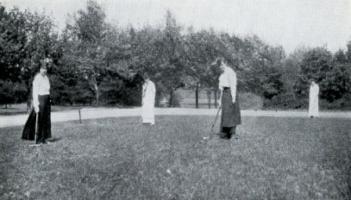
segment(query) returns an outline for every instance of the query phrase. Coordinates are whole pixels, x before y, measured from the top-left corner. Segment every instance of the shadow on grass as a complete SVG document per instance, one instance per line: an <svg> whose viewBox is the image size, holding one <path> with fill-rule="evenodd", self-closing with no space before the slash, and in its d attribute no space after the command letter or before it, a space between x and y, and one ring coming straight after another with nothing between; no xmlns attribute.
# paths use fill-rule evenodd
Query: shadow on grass
<svg viewBox="0 0 351 200"><path fill-rule="evenodd" d="M52 137L54 138L50 138L46 140L51 143L55 143L63 139L60 137Z"/></svg>

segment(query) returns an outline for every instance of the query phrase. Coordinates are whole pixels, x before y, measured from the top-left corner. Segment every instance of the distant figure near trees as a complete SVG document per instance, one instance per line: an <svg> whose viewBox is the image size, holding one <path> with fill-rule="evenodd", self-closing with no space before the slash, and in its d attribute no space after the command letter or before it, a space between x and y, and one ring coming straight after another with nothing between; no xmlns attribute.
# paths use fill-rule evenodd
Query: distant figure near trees
<svg viewBox="0 0 351 200"><path fill-rule="evenodd" d="M36 135L36 144L45 144L47 139L51 137L51 120L50 113L51 115L50 96L50 83L49 79L47 75L47 68L50 64L50 60L45 58L42 62L39 73L36 74L33 81L32 92L32 102L33 106L32 110L25 124L22 134L22 139L34 140Z"/></svg>
<svg viewBox="0 0 351 200"><path fill-rule="evenodd" d="M156 90L155 85L150 79L148 74L146 72L144 75L144 83L142 87L142 122L146 124L154 125L155 123L155 115L154 111L155 101Z"/></svg>
<svg viewBox="0 0 351 200"><path fill-rule="evenodd" d="M241 124L241 117L239 104L238 100L237 85L237 78L236 74L234 70L228 66L223 57L216 60L216 65L218 65L222 71L222 73L219 78L219 83L220 97L219 102L222 109L220 129L220 137L226 139L231 139L232 135L236 134L236 126Z"/></svg>
<svg viewBox="0 0 351 200"><path fill-rule="evenodd" d="M312 81L310 86L309 93L309 101L308 116L312 118L314 117L318 117L319 115L319 87L317 83L314 82L316 81Z"/></svg>

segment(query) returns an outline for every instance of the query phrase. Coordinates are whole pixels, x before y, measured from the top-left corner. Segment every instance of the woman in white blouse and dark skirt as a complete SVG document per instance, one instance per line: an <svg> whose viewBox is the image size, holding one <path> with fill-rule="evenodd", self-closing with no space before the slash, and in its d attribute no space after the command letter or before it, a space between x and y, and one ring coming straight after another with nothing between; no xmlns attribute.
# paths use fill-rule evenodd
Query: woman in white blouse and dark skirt
<svg viewBox="0 0 351 200"><path fill-rule="evenodd" d="M47 68L50 63L50 59L44 59L40 68L40 72L36 74L33 81L32 94L32 109L30 114L24 127L22 134L22 139L31 140L35 139L35 134L37 134L36 141L36 144L45 144L47 139L51 137L51 120L50 116L51 112L50 99L50 83L49 79L47 75ZM38 120L36 118L38 114ZM35 132L37 128L37 133Z"/></svg>
<svg viewBox="0 0 351 200"><path fill-rule="evenodd" d="M217 58L217 65L219 65L222 71L222 73L219 78L220 99L219 101L221 105L222 109L220 129L220 137L226 139L231 139L232 135L236 134L236 126L241 124L241 117L237 91L237 78L236 74L234 70L228 66L224 59L225 58Z"/></svg>

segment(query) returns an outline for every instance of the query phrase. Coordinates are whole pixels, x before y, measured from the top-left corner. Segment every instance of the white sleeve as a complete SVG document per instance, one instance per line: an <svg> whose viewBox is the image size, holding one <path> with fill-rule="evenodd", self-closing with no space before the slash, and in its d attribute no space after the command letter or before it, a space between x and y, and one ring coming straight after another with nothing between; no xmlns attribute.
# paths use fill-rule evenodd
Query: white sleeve
<svg viewBox="0 0 351 200"><path fill-rule="evenodd" d="M314 94L313 86L311 85L309 88L309 100L311 100Z"/></svg>
<svg viewBox="0 0 351 200"><path fill-rule="evenodd" d="M156 92L156 87L154 83L152 81L152 90L155 95Z"/></svg>
<svg viewBox="0 0 351 200"><path fill-rule="evenodd" d="M231 94L234 101L236 101L237 84L237 77L235 72L233 70L233 72L230 77L230 82Z"/></svg>
<svg viewBox="0 0 351 200"><path fill-rule="evenodd" d="M218 85L219 89L222 89L224 85L223 80L224 82L223 77L224 79L224 73L222 73L219 78L219 84Z"/></svg>
<svg viewBox="0 0 351 200"><path fill-rule="evenodd" d="M38 91L39 89L38 77L36 75L33 81L32 91L33 105L35 107L39 107Z"/></svg>
<svg viewBox="0 0 351 200"><path fill-rule="evenodd" d="M146 83L144 82L142 86L142 97L144 97L146 88Z"/></svg>

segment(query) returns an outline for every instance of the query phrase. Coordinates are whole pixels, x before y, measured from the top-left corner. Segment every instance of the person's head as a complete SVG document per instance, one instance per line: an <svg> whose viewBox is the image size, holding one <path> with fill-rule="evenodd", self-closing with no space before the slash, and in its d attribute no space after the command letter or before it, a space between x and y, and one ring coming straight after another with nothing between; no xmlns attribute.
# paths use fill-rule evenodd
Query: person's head
<svg viewBox="0 0 351 200"><path fill-rule="evenodd" d="M315 84L315 80L314 79L310 79L309 81L311 85L314 85Z"/></svg>
<svg viewBox="0 0 351 200"><path fill-rule="evenodd" d="M40 73L41 75L45 75L47 74L47 70L50 65L51 61L49 58L45 58L42 62L40 69Z"/></svg>
<svg viewBox="0 0 351 200"><path fill-rule="evenodd" d="M225 70L225 59L222 57L217 57L213 64L219 67L222 72Z"/></svg>
<svg viewBox="0 0 351 200"><path fill-rule="evenodd" d="M150 79L150 78L148 73L146 71L143 75L144 82L145 81Z"/></svg>

